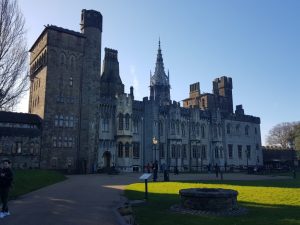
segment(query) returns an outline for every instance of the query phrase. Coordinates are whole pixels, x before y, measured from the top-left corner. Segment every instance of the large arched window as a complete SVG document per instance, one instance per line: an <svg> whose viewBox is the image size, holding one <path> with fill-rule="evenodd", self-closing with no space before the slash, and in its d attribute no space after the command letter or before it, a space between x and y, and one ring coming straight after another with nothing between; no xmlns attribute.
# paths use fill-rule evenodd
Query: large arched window
<svg viewBox="0 0 300 225"><path fill-rule="evenodd" d="M130 117L128 113L125 115L125 129L128 130L129 130L130 124Z"/></svg>
<svg viewBox="0 0 300 225"><path fill-rule="evenodd" d="M119 115L119 130L123 130L124 123L123 119L123 115L121 112Z"/></svg>
<svg viewBox="0 0 300 225"><path fill-rule="evenodd" d="M128 158L129 158L130 153L129 155L130 150L129 152L129 150L130 146L128 142L126 142L125 147L125 157Z"/></svg>
<svg viewBox="0 0 300 225"><path fill-rule="evenodd" d="M118 157L121 158L123 157L123 144L124 143L120 142L118 144Z"/></svg>

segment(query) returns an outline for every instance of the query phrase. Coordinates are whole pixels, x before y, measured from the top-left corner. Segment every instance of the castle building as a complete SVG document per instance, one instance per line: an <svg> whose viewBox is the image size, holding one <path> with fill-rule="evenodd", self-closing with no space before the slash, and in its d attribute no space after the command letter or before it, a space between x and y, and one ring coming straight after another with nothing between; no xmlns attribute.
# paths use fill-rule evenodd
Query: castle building
<svg viewBox="0 0 300 225"><path fill-rule="evenodd" d="M228 166L254 166L263 164L262 156L260 128L260 119L249 115L245 115L242 106L238 105L233 113L232 78L224 76L213 80L213 93L200 93L200 83L191 84L189 97L183 100L183 107L177 101L171 101L169 75L165 72L160 40L159 42L154 75L150 74L150 95L141 101L134 99L134 88L130 87L130 93L124 93L124 85L119 74L118 50L106 48L101 72L101 58L102 16L99 12L92 10L82 10L81 19L81 32L72 31L67 29L51 25L46 26L30 50L30 77L31 81L29 107L29 113L40 115L43 121L41 156L41 167L57 169L68 169L85 173L94 172L99 169L115 167L123 171L143 171L145 165L158 161L159 166L172 169L176 167L182 171L199 171L211 165Z"/></svg>
<svg viewBox="0 0 300 225"><path fill-rule="evenodd" d="M11 161L14 168L39 168L41 148L42 121L40 117L34 114L0 111L0 159L8 159Z"/></svg>

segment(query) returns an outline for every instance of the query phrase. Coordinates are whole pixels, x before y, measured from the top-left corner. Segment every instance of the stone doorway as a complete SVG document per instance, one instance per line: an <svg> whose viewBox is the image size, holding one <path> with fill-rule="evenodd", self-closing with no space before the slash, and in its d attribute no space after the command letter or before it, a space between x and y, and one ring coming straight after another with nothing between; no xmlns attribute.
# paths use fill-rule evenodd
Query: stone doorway
<svg viewBox="0 0 300 225"><path fill-rule="evenodd" d="M104 162L104 168L110 168L111 166L111 153L109 151L105 151L103 154Z"/></svg>

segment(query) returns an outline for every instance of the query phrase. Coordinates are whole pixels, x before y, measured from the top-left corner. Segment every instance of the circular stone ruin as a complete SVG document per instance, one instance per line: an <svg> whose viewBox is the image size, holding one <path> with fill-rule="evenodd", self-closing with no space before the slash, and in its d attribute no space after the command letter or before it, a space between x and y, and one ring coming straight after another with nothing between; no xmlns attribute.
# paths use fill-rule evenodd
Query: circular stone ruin
<svg viewBox="0 0 300 225"><path fill-rule="evenodd" d="M228 189L205 188L192 188L190 189L183 189L179 191L180 196L181 200L181 207L185 209L208 211L216 212L221 211L227 211L238 210L237 199L238 192L234 190Z"/></svg>

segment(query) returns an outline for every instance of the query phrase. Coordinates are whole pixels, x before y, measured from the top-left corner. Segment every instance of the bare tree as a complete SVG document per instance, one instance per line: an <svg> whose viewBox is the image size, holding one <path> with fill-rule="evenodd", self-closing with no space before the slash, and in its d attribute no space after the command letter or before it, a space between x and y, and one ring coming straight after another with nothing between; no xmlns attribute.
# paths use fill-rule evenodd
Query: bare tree
<svg viewBox="0 0 300 225"><path fill-rule="evenodd" d="M271 129L267 137L267 144L270 145L275 146L279 146L283 148L287 148L292 146L291 145L295 142L296 132L300 123L300 122L286 122L278 124Z"/></svg>
<svg viewBox="0 0 300 225"><path fill-rule="evenodd" d="M25 36L25 21L23 15L20 11L16 0L0 0L0 110L11 110L18 102L24 93L24 92L28 90L28 84L29 82L27 70L28 61L28 54Z"/></svg>

